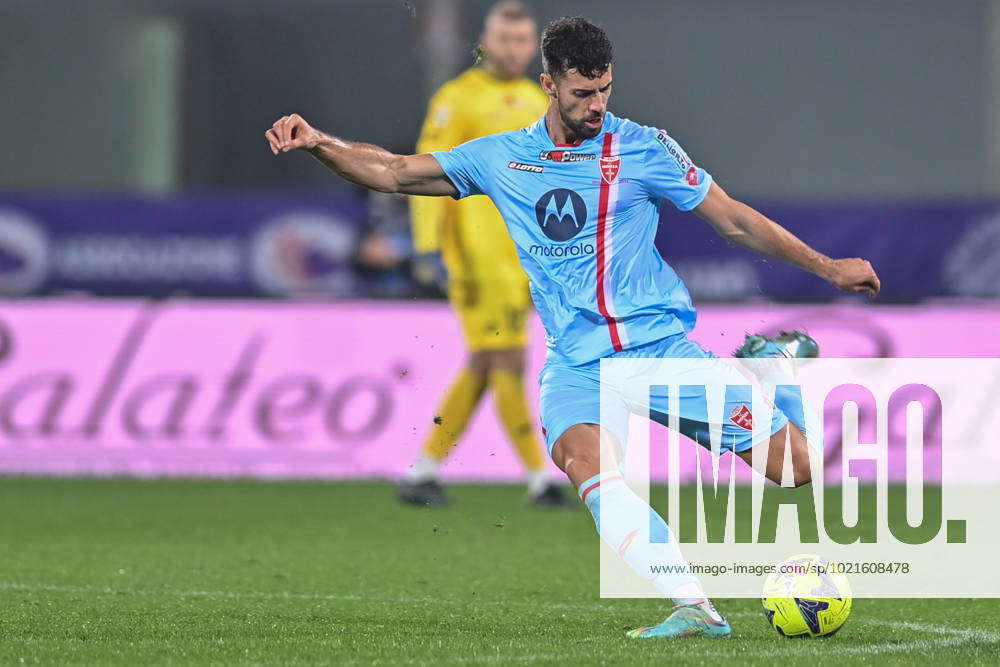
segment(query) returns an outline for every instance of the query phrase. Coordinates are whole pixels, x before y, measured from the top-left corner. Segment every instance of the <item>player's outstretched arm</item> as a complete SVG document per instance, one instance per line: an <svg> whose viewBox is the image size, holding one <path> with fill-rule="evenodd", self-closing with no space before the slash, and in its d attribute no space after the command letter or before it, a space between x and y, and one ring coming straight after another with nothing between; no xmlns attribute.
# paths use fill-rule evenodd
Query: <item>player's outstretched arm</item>
<svg viewBox="0 0 1000 667"><path fill-rule="evenodd" d="M380 147L369 144L345 141L314 128L296 113L279 119L264 134L274 155L298 149L306 150L327 167L348 181L382 192L438 196L455 196L459 194L435 158L429 154L409 155L396 155Z"/></svg>
<svg viewBox="0 0 1000 667"><path fill-rule="evenodd" d="M706 221L723 237L732 242L765 256L787 262L819 276L842 290L856 292L865 292L873 299L880 291L880 281L870 263L862 258L833 259L813 249L790 232L751 207L728 196L721 187L713 183L701 204L693 210Z"/></svg>

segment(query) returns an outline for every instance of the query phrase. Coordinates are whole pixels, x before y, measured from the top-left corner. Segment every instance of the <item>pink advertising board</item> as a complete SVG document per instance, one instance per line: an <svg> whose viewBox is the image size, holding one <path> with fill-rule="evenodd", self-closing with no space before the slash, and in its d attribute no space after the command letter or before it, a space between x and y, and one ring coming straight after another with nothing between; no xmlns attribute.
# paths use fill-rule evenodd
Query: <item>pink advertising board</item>
<svg viewBox="0 0 1000 667"><path fill-rule="evenodd" d="M356 478L396 478L406 470L431 425L437 401L465 357L457 323L444 305L372 303L326 304L196 301L167 302L38 300L0 304L0 472L16 474ZM821 341L824 355L850 357L1000 357L1000 308L993 306L854 306L711 306L702 308L693 338L723 356L737 345L745 332L805 327ZM520 477L520 465L507 445L487 399L444 470L448 479L511 480ZM532 338L529 390L533 407L537 398L536 375L544 359L543 337L536 321Z"/></svg>

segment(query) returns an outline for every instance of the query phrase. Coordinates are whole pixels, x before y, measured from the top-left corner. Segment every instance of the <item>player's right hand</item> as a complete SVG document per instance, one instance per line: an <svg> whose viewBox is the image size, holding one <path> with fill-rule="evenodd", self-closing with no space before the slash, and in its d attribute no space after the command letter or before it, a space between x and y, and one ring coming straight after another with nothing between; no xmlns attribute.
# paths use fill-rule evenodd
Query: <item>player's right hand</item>
<svg viewBox="0 0 1000 667"><path fill-rule="evenodd" d="M274 155L297 149L309 150L317 146L323 134L314 128L298 114L293 114L288 116L283 116L274 123L270 129L265 132L265 136Z"/></svg>

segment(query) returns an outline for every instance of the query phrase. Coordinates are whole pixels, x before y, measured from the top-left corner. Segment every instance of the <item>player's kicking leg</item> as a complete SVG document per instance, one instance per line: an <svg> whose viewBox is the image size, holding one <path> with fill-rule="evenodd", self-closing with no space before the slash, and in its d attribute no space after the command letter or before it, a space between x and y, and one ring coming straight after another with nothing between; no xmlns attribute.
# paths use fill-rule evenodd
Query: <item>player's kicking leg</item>
<svg viewBox="0 0 1000 667"><path fill-rule="evenodd" d="M724 637L730 634L729 625L709 601L699 581L690 571L674 536L661 516L628 487L618 469L620 443L626 442L630 398L623 396L605 411L603 427L597 426L602 417L600 360L579 366L565 366L548 362L541 375L540 409L550 454L558 467L566 473L593 517L598 534L638 575L652 584L677 607L669 622L646 636L683 637L693 636ZM682 335L613 355L627 358L665 357L675 343L687 341ZM691 354L703 358L708 355L699 346L690 344ZM664 572L664 564L674 565L673 572ZM602 446L610 449L604 452L602 472Z"/></svg>
<svg viewBox="0 0 1000 667"><path fill-rule="evenodd" d="M696 600L679 600L673 595L676 605L673 613L661 623L653 626L637 628L627 633L631 638L674 638L700 636L721 638L730 636L731 627L718 613L707 598ZM795 424L790 422L770 437L770 441L756 446L766 448L762 459L766 461L765 469L761 471L769 480L781 484L786 448L790 445L794 486L800 486L811 482L811 469L809 463L809 449L804 435ZM752 466L753 448L736 454Z"/></svg>
<svg viewBox="0 0 1000 667"><path fill-rule="evenodd" d="M580 497L592 514L601 539L619 554L634 571L649 581L675 604L675 609L668 619L656 626L636 629L628 634L633 637L669 637L678 638L699 636L714 638L728 637L731 632L730 624L715 608L705 594L699 581L689 571L672 532L659 514L631 490L617 470L601 472L601 427L591 423L580 423L570 427L557 439L552 451L553 460L567 475L579 491ZM653 574L653 565L674 564L676 573ZM645 532L644 517L648 517L649 539L634 539ZM605 432L604 446L614 442L614 437ZM606 461L615 456L615 452L604 452Z"/></svg>

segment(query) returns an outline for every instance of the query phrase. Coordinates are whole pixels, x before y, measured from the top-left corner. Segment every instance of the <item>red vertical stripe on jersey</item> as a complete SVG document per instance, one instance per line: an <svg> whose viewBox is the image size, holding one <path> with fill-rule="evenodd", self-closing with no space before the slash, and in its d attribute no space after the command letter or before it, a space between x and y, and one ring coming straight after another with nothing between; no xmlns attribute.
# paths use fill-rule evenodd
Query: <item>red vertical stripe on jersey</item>
<svg viewBox="0 0 1000 667"><path fill-rule="evenodd" d="M599 312L606 319L614 351L622 351L623 349L617 323L608 310L605 295L605 285L607 269L606 242L606 235L611 233L607 220L610 192L610 184L602 177L600 187L598 216L597 225L597 300ZM607 132L604 136L602 157L611 157L613 135Z"/></svg>

